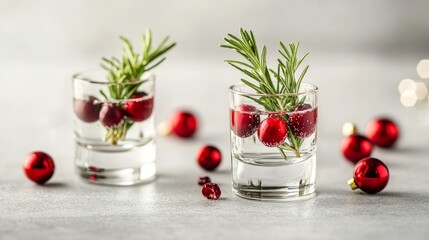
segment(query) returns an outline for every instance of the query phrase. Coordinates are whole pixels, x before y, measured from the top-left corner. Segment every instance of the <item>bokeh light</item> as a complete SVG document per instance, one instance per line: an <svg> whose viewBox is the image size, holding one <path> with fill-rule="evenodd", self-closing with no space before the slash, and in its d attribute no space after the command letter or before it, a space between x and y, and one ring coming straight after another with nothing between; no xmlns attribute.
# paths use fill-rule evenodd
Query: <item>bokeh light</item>
<svg viewBox="0 0 429 240"><path fill-rule="evenodd" d="M427 58L426 60L422 60L418 63L417 68L417 72L420 78L424 79L429 78L429 61Z"/></svg>
<svg viewBox="0 0 429 240"><path fill-rule="evenodd" d="M417 101L417 97L415 91L408 89L409 90L405 90L401 95L401 96L400 100L402 104L406 107L411 107L415 106L415 105Z"/></svg>
<svg viewBox="0 0 429 240"><path fill-rule="evenodd" d="M409 90L415 92L417 90L417 86L415 81L411 79L403 79L399 84L399 85L398 89L400 94L402 95L405 91Z"/></svg>

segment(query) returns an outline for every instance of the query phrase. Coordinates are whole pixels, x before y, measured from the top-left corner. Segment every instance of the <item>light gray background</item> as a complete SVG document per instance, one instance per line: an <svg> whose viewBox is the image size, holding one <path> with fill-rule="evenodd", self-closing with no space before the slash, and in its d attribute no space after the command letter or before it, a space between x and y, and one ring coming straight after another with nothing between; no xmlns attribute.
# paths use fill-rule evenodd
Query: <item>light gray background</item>
<svg viewBox="0 0 429 240"><path fill-rule="evenodd" d="M425 107L405 108L400 105L397 85L402 78L417 78L415 68L420 59L429 57L429 1L331 1L229 1L225 0L211 1L11 1L0 0L0 151L2 155L0 165L0 239L24 238L45 239L63 239L92 238L115 239L122 237L141 239L283 239L287 238L340 239L386 238L395 239L424 239L429 233L428 123L429 111ZM237 33L240 26L253 29L260 43L266 43L270 51L269 59L274 62L277 40L301 42L302 51L310 51L308 81L320 87L320 106L317 180L318 194L316 198L304 202L266 203L243 200L233 196L230 190L227 87L240 79L240 74L223 63L223 59L236 56L218 47L227 32ZM178 44L164 64L155 71L158 78L156 112L158 121L165 119L176 108L188 108L197 112L202 122L198 137L189 141L165 137L158 138L158 157L159 179L151 184L125 188L95 186L82 183L73 172L72 112L71 107L71 74L82 70L97 68L100 57L119 53L118 35L122 34L136 41L147 26L152 28L157 41L168 33ZM339 151L342 123L354 120L363 130L368 121L379 115L391 115L401 124L402 134L397 149L389 151L376 150L374 156L384 160L391 172L391 181L383 192L374 196L350 191L346 183L351 176L353 167L343 159ZM222 187L222 198L218 201L207 201L201 195L196 179L206 174L195 163L195 152L205 143L218 145L224 153L224 160L218 172L209 175ZM32 184L23 175L21 165L27 153L36 150L46 151L55 158L56 172L49 185L43 187Z"/></svg>

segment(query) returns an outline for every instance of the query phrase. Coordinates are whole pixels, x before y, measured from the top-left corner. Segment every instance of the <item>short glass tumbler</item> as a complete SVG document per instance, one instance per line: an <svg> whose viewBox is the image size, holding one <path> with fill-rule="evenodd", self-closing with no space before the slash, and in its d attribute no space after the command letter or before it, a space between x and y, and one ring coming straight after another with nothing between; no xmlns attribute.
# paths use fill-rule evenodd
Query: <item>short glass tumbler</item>
<svg viewBox="0 0 429 240"><path fill-rule="evenodd" d="M73 99L75 144L75 163L79 175L85 180L92 183L111 185L131 185L154 180L156 171L155 159L156 153L155 145L154 104L155 77L151 74L146 74L140 79L132 82L122 83L116 83L108 82L105 71L89 71L73 75Z"/></svg>
<svg viewBox="0 0 429 240"><path fill-rule="evenodd" d="M258 94L245 84L240 83L230 87L229 95L230 101L230 124L233 192L240 197L256 200L282 201L304 199L315 196L317 122L317 100L318 88L310 84L302 83L298 93L286 94Z"/></svg>

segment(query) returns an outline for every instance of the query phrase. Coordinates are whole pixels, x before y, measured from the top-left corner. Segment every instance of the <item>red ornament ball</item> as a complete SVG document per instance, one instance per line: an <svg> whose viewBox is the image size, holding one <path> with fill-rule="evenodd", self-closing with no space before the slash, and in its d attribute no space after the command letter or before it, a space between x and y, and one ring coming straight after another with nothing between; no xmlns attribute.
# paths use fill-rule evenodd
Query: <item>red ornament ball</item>
<svg viewBox="0 0 429 240"><path fill-rule="evenodd" d="M399 129L397 125L391 120L383 118L379 118L381 119L376 119L373 121L369 123L366 133L368 138L376 145L380 147L387 148L388 148L392 147L398 138L399 136Z"/></svg>
<svg viewBox="0 0 429 240"><path fill-rule="evenodd" d="M288 125L295 136L302 138L307 138L316 131L317 117L317 108L312 108L310 104L300 104L295 108L294 112L289 114Z"/></svg>
<svg viewBox="0 0 429 240"><path fill-rule="evenodd" d="M287 127L286 123L282 118L276 117L268 117L260 123L257 131L259 140L266 146L269 147L276 147L283 143L285 141L287 134Z"/></svg>
<svg viewBox="0 0 429 240"><path fill-rule="evenodd" d="M99 113L101 108L101 104L96 97L92 96L88 96L87 98L83 99L73 99L73 106L74 112L78 118L84 122L90 123L93 122L97 121L99 118Z"/></svg>
<svg viewBox="0 0 429 240"><path fill-rule="evenodd" d="M353 178L349 180L349 184L352 189L360 188L363 191L370 194L374 194L379 192L384 189L387 184L389 180L389 172L387 166L383 162L378 159L374 158L365 158L360 161L355 165Z"/></svg>
<svg viewBox="0 0 429 240"><path fill-rule="evenodd" d="M170 118L171 131L176 135L183 138L188 138L193 136L197 130L198 126L198 122L196 116L190 112L184 111L176 111L178 112L173 113L171 117Z"/></svg>
<svg viewBox="0 0 429 240"><path fill-rule="evenodd" d="M207 176L203 177L200 177L198 183L201 187L202 186L207 183L211 183L211 179Z"/></svg>
<svg viewBox="0 0 429 240"><path fill-rule="evenodd" d="M203 185L202 192L203 196L207 198L207 199L216 200L221 196L221 191L218 185L214 183L207 183Z"/></svg>
<svg viewBox="0 0 429 240"><path fill-rule="evenodd" d="M341 143L341 150L345 158L354 163L355 163L362 159L370 156L372 152L372 144L370 140L365 137L360 135L355 134L344 138Z"/></svg>
<svg viewBox="0 0 429 240"><path fill-rule="evenodd" d="M258 128L258 124L260 123L260 116L256 112L256 107L250 105L242 104L235 109L231 109L231 128L234 133L239 137L244 138L251 136L256 132Z"/></svg>
<svg viewBox="0 0 429 240"><path fill-rule="evenodd" d="M51 178L54 172L55 168L54 162L51 157L47 154L43 152L34 152L29 154L24 162L23 167L24 172L30 180L39 184L43 184Z"/></svg>
<svg viewBox="0 0 429 240"><path fill-rule="evenodd" d="M144 92L138 92L134 94L133 94L131 98L127 100L127 101L124 105L124 107L125 115L131 120L135 122L139 122L143 121L147 119L151 116L153 109L154 102L154 98L152 97L147 97L147 94Z"/></svg>
<svg viewBox="0 0 429 240"><path fill-rule="evenodd" d="M204 169L208 171L212 171L217 168L220 164L222 159L222 155L219 149L213 146L207 145L209 146L205 146L200 149L197 155L197 160L199 165Z"/></svg>
<svg viewBox="0 0 429 240"><path fill-rule="evenodd" d="M118 126L122 123L124 117L124 113L123 109L119 106L115 104L111 103L108 103L102 106L99 116L101 122L105 127L110 128L114 128Z"/></svg>

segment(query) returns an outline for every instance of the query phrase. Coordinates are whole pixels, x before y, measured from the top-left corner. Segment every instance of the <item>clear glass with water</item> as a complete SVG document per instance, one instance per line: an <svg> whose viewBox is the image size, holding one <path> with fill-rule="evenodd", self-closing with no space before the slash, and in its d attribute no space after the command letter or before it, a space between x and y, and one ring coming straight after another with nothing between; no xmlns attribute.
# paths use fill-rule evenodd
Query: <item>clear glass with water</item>
<svg viewBox="0 0 429 240"><path fill-rule="evenodd" d="M317 98L318 88L314 85L303 83L298 93L290 94L258 94L244 84L237 84L230 87L230 109L232 180L233 192L240 197L257 200L285 201L289 200L304 199L314 196L315 192L317 133ZM283 109L266 109L267 103L274 100Z"/></svg>
<svg viewBox="0 0 429 240"><path fill-rule="evenodd" d="M75 148L75 163L78 173L82 179L91 183L111 185L132 185L153 180L156 173L155 159L156 155L154 114L155 77L151 74L145 74L142 79L126 83L112 83L108 82L104 71L89 71L73 75L73 104L75 125L74 130L76 147ZM124 96L129 95L121 99L111 99L111 91L124 92Z"/></svg>

